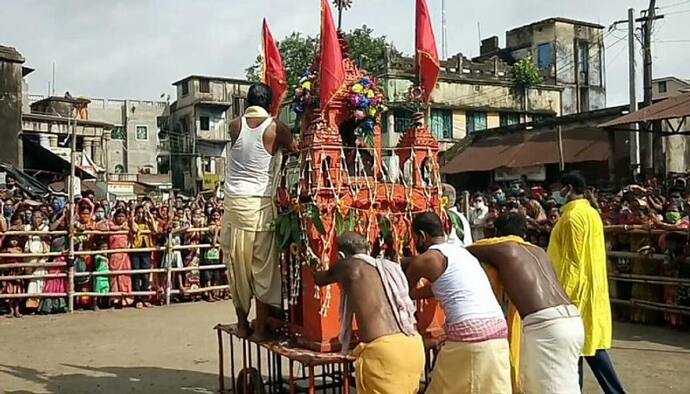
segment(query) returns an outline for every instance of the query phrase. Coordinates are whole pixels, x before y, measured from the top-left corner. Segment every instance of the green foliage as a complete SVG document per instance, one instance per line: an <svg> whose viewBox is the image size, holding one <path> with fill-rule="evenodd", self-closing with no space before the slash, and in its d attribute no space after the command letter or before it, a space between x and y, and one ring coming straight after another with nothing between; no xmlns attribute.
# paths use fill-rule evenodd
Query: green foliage
<svg viewBox="0 0 690 394"><path fill-rule="evenodd" d="M298 32L294 32L290 35L278 43L279 49L283 59L283 63L288 74L288 86L292 87L296 86L303 73L307 71L310 67L318 46L318 39L310 36L305 36ZM261 56L258 56L253 65L246 69L246 76L248 80L256 82L260 80L262 71Z"/></svg>
<svg viewBox="0 0 690 394"><path fill-rule="evenodd" d="M513 75L516 85L521 88L529 88L541 84L543 80L542 73L534 62L532 57L528 55L528 57L521 59L513 65Z"/></svg>
<svg viewBox="0 0 690 394"><path fill-rule="evenodd" d="M336 235L340 235L345 232L355 231L354 230L356 226L356 221L354 213L351 209L345 219L340 213L341 212L336 212L335 223L336 231Z"/></svg>
<svg viewBox="0 0 690 394"><path fill-rule="evenodd" d="M365 69L372 75L378 75L385 72L385 51L388 44L386 36L374 36L372 29L365 25L345 33L349 48L349 58L361 68ZM296 86L304 73L309 70L319 46L319 41L318 37L307 36L294 32L278 43L279 47L288 76L288 85L291 89ZM259 81L261 77L261 59L259 55L252 66L245 69L247 79L251 81ZM400 54L397 50L391 46L391 52Z"/></svg>
<svg viewBox="0 0 690 394"><path fill-rule="evenodd" d="M297 213L292 211L279 215L276 219L275 225L276 237L279 243L280 248L283 249L287 248L290 244L295 243L300 247L303 245L302 234L299 217Z"/></svg>
<svg viewBox="0 0 690 394"><path fill-rule="evenodd" d="M306 215L312 222L318 231L321 235L325 235L326 231L323 223L321 219L321 214L319 208L315 205L311 204L307 209Z"/></svg>

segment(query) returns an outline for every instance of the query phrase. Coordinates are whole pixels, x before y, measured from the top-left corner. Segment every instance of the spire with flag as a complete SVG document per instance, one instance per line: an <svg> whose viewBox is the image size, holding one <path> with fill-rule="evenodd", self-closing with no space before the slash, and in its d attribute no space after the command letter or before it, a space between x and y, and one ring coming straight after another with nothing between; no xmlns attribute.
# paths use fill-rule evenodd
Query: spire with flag
<svg viewBox="0 0 690 394"><path fill-rule="evenodd" d="M431 94L438 80L440 73L440 63L430 15L426 0L416 0L416 35L415 39L416 57L416 71L419 78L419 82L420 86L423 90L421 98L423 102L428 103Z"/></svg>
<svg viewBox="0 0 690 394"><path fill-rule="evenodd" d="M273 101L271 107L271 114L276 117L280 110L280 106L287 90L287 73L284 67L279 49L277 43L274 39L266 20L264 18L262 33L263 60L262 69L262 82L269 86L273 93Z"/></svg>
<svg viewBox="0 0 690 394"><path fill-rule="evenodd" d="M319 84L320 90L319 94L321 109L324 111L332 99L345 83L345 72L343 64L343 57L338 36L329 4L327 0L322 0L322 10L320 54L320 59Z"/></svg>

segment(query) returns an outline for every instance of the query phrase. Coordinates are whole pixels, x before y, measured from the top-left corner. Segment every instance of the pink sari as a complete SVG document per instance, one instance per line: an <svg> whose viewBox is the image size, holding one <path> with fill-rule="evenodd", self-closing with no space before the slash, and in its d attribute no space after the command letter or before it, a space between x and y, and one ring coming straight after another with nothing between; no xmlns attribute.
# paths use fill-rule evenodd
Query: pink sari
<svg viewBox="0 0 690 394"><path fill-rule="evenodd" d="M110 287L111 292L131 293L132 289L131 274L124 274L122 275L115 275L111 276ZM127 253L114 253L109 256L109 267L110 271L116 271L131 270L131 264L129 256ZM125 249L129 248L129 239L127 234L117 234L109 236L109 249ZM133 297L123 297L123 306L133 304Z"/></svg>

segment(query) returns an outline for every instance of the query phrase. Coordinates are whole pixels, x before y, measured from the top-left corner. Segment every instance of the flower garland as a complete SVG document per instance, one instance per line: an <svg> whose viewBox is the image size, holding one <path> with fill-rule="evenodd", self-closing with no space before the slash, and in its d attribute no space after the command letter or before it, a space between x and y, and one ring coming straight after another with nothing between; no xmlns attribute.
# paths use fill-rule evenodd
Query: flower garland
<svg viewBox="0 0 690 394"><path fill-rule="evenodd" d="M378 122L378 116L386 110L384 103L384 97L382 91L373 80L368 77L363 77L358 81L348 86L346 93L347 97L347 102L354 118L358 123L357 129L360 135L369 141L368 145L373 146L373 141L374 129Z"/></svg>
<svg viewBox="0 0 690 394"><path fill-rule="evenodd" d="M295 89L295 93L292 105L292 110L298 115L304 114L308 108L318 105L319 99L313 92L313 90L317 77L315 73L311 71L307 71L302 77L299 82L299 86Z"/></svg>

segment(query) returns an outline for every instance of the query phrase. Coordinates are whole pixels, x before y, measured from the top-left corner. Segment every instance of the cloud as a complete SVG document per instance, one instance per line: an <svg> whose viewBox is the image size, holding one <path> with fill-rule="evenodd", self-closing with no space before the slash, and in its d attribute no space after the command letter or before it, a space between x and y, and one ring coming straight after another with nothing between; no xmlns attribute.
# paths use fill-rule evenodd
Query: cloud
<svg viewBox="0 0 690 394"><path fill-rule="evenodd" d="M294 30L314 35L319 29L320 0L289 1L285 0L133 0L107 1L73 0L50 1L32 0L15 1L2 0L3 22L0 26L0 44L14 46L27 58L27 65L37 70L29 76L30 92L43 94L51 77L52 62L56 62L58 95L68 90L74 94L102 97L155 99L163 92L173 93L171 83L189 74L205 74L244 78L244 69L257 57L261 19L267 18L276 37L283 37ZM479 29L483 38L497 34L503 45L507 30L545 18L559 16L595 22L608 26L612 21L625 18L631 4L639 11L647 6L646 0L559 0L486 0L478 2L447 0L449 54L461 52L468 57L479 53ZM355 0L352 10L344 15L343 22L346 29L368 24L379 34L386 34L398 48L408 53L412 51L414 36L414 0ZM627 33L620 31L606 37L606 45L612 45L606 54L608 105L627 102L627 58L626 41L614 42ZM690 44L665 42L654 45L654 76L675 75L690 78ZM655 39L662 41L686 39L685 21L688 14L671 15L657 24ZM441 0L428 0L435 20L436 34L440 44ZM690 5L672 8L669 12L690 9ZM659 0L659 7L675 2Z"/></svg>

